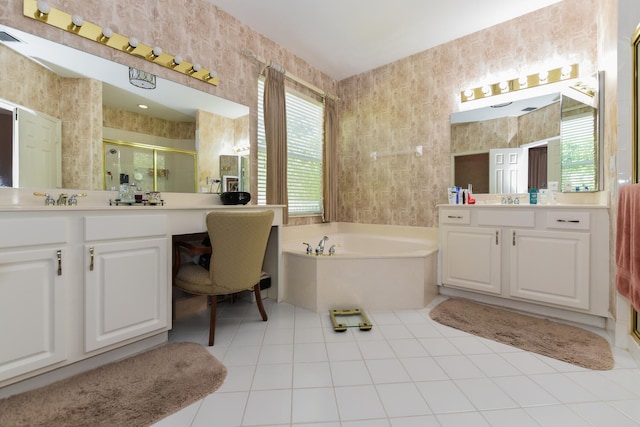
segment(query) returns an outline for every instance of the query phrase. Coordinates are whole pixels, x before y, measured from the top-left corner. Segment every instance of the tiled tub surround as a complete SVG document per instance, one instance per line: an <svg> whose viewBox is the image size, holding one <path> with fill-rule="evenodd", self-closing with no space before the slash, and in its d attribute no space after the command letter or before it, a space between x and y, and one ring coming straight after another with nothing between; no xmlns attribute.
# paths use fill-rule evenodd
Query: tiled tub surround
<svg viewBox="0 0 640 427"><path fill-rule="evenodd" d="M317 312L340 308L385 309L413 309L425 307L437 294L436 278L437 272L437 229L418 227L388 226L344 223L288 227L283 228L284 301ZM308 242L314 250L324 235L330 237L325 243L324 255L307 254L304 242ZM335 244L335 255L329 255L329 248Z"/></svg>

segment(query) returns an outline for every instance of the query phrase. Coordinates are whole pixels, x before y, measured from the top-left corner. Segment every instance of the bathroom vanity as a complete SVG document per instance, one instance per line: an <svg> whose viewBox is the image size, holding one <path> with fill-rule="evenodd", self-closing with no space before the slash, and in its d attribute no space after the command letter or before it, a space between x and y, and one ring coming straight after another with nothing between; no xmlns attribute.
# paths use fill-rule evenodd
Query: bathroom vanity
<svg viewBox="0 0 640 427"><path fill-rule="evenodd" d="M265 271L270 273L273 285L269 290L269 297L277 300L281 265L280 230L282 223L282 206L225 206L217 204L191 205L176 202L161 206L110 206L106 204L79 206L48 206L0 205L0 384L0 388L55 369L79 365L85 369L115 360L165 342L171 325L171 297L172 235L206 232L205 217L213 209L236 210L274 210L275 216L265 259Z"/></svg>
<svg viewBox="0 0 640 427"><path fill-rule="evenodd" d="M609 314L609 217L607 205L499 205L487 204L483 205L439 205L439 282L442 294L470 298L484 302L603 327Z"/></svg>

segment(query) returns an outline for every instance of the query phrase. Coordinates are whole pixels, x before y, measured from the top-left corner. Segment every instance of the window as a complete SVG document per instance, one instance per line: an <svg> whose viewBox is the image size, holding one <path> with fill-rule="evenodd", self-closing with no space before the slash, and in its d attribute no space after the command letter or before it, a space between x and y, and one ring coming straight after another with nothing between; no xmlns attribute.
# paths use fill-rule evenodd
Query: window
<svg viewBox="0 0 640 427"><path fill-rule="evenodd" d="M288 171L287 181L288 191L288 211L290 215L322 214L322 149L323 127L323 106L321 102L313 100L287 89L285 94L286 98L288 161L287 165ZM263 103L264 81L260 78L258 87L258 204L266 204L266 145L264 127Z"/></svg>
<svg viewBox="0 0 640 427"><path fill-rule="evenodd" d="M562 188L570 187L573 192L578 187L579 191L596 190L595 181L597 171L595 135L596 129L595 129L593 113L589 113L567 117L562 119L561 129L562 143Z"/></svg>

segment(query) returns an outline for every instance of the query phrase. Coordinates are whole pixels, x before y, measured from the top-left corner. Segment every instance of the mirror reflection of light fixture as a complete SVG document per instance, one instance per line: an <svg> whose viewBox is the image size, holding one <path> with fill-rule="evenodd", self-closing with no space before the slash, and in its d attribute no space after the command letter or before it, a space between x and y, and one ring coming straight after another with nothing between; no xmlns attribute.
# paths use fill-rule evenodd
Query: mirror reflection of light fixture
<svg viewBox="0 0 640 427"><path fill-rule="evenodd" d="M132 85L144 89L156 89L156 76L148 72L137 69L138 68L129 67L129 80Z"/></svg>

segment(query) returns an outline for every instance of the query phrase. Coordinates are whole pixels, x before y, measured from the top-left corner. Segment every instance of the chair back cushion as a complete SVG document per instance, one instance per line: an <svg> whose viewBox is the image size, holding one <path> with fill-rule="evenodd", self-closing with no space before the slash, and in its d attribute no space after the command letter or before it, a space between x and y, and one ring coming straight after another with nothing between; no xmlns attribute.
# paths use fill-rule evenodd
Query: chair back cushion
<svg viewBox="0 0 640 427"><path fill-rule="evenodd" d="M213 211L207 214L206 221L212 247L212 251L209 271L214 294L218 295L232 293L251 288L259 283L267 244L272 225L274 213L270 210L255 212L243 212Z"/></svg>

